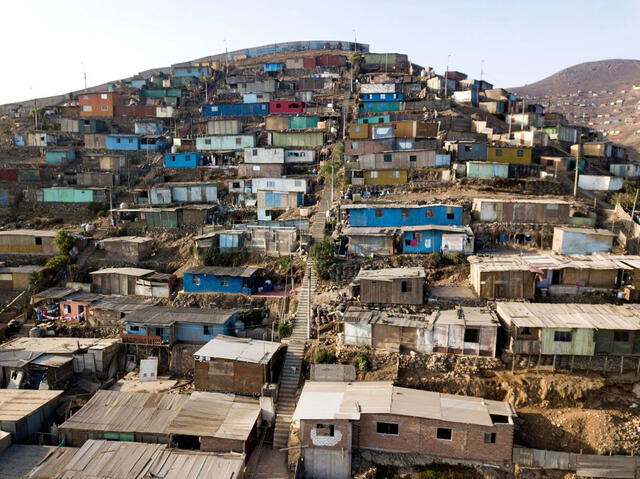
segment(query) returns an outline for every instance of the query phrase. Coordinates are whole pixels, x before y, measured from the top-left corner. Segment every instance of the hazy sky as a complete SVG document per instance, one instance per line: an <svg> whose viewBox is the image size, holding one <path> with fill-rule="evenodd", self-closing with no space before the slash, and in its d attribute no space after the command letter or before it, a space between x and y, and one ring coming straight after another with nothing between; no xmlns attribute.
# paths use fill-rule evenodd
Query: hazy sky
<svg viewBox="0 0 640 479"><path fill-rule="evenodd" d="M245 0L241 1L195 0L170 1L166 0L0 0L2 19L0 26L0 58L4 75L0 75L0 103L63 93L83 87L83 72L86 68L89 86L133 75L138 72L224 51L226 41L229 50L277 42L299 40L352 40L355 28L358 41L369 44L372 52L405 52L413 62L443 71L450 53L450 68L479 78L481 62L484 58L484 78L498 86L515 86L536 81L563 68L586 61L613 58L639 58L637 26L640 22L640 0L421 0L353 0L291 1Z"/></svg>

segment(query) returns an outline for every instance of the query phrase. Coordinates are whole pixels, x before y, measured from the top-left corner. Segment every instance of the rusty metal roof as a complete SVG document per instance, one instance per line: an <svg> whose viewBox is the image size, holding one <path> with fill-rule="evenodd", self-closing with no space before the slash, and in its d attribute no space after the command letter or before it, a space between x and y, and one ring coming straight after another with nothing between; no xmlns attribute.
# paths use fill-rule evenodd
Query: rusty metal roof
<svg viewBox="0 0 640 479"><path fill-rule="evenodd" d="M231 267L209 266L195 266L184 271L184 274L206 274L218 276L245 277L251 277L262 268L254 267Z"/></svg>

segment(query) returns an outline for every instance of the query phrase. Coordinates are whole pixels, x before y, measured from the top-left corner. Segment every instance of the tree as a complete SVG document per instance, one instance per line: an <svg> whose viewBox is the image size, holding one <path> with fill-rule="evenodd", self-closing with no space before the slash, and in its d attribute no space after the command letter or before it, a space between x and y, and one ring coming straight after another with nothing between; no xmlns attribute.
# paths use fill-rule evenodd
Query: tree
<svg viewBox="0 0 640 479"><path fill-rule="evenodd" d="M71 250L75 245L75 240L71 234L66 230L62 229L58 230L53 240L54 244L63 255L67 256Z"/></svg>
<svg viewBox="0 0 640 479"><path fill-rule="evenodd" d="M314 270L318 277L323 280L329 279L329 274L331 267L334 263L334 251L330 241L326 239L320 242L312 244L310 250L310 254L314 262Z"/></svg>

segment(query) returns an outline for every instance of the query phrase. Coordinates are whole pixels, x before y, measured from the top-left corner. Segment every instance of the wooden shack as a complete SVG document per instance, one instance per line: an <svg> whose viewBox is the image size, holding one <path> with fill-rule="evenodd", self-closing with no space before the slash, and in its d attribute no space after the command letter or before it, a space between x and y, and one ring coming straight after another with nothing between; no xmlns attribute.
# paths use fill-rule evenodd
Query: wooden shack
<svg viewBox="0 0 640 479"><path fill-rule="evenodd" d="M423 304L424 298L424 286L426 274L425 269L419 268L390 268L378 270L361 270L354 281L359 287L360 302L364 304L380 303L399 304Z"/></svg>
<svg viewBox="0 0 640 479"><path fill-rule="evenodd" d="M460 308L444 311L436 311L431 314L407 314L373 310L357 306L351 306L345 312L342 318L345 344L363 345L395 351L405 350L426 353L441 352L468 355L495 356L499 323L494 313L487 308Z"/></svg>
<svg viewBox="0 0 640 479"><path fill-rule="evenodd" d="M565 200L547 199L499 199L477 198L473 200L472 211L472 216L474 220L482 222L517 223L556 224L567 224L571 215L571 204Z"/></svg>
<svg viewBox="0 0 640 479"><path fill-rule="evenodd" d="M148 275L155 273L153 270L138 268L107 268L91 272L92 283L91 290L96 293L107 294L136 295L136 284L139 279Z"/></svg>
<svg viewBox="0 0 640 479"><path fill-rule="evenodd" d="M53 241L57 231L19 229L21 230L14 230L0 231L0 254L25 254L34 255L38 254L45 255L52 255L59 254L59 250L55 245Z"/></svg>
<svg viewBox="0 0 640 479"><path fill-rule="evenodd" d="M148 237L126 236L121 237L105 238L98 243L100 248L104 249L107 255L108 259L126 260L135 263L147 259L151 253L153 242L152 238Z"/></svg>
<svg viewBox="0 0 640 479"><path fill-rule="evenodd" d="M194 353L194 376L196 390L227 392L260 396L265 384L276 382L282 362L284 349L282 343L245 338L240 338L222 335L218 335Z"/></svg>

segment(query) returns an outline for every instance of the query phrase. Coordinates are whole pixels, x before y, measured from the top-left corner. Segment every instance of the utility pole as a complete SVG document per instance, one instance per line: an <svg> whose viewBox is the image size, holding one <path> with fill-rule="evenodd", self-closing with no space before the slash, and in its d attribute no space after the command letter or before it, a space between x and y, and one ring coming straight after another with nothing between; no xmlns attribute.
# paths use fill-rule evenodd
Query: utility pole
<svg viewBox="0 0 640 479"><path fill-rule="evenodd" d="M576 160L574 180L574 187L573 194L574 198L577 197L578 182L580 162L582 157L583 142L582 135L579 136L578 150L578 154Z"/></svg>
<svg viewBox="0 0 640 479"><path fill-rule="evenodd" d="M638 196L640 189L636 189L636 192L633 204L633 206L631 214L632 221L635 221L634 218L635 213L637 204Z"/></svg>
<svg viewBox="0 0 640 479"><path fill-rule="evenodd" d="M447 57L447 61L444 79L445 86L444 91L444 97L446 100L448 93L448 77L449 63L451 55L452 54L448 54Z"/></svg>
<svg viewBox="0 0 640 479"><path fill-rule="evenodd" d="M84 89L87 90L87 76L86 72L85 63L84 61L81 61L81 64L83 68L84 85Z"/></svg>
<svg viewBox="0 0 640 479"><path fill-rule="evenodd" d="M208 104L208 88L206 75L204 79L205 81L205 104Z"/></svg>
<svg viewBox="0 0 640 479"><path fill-rule="evenodd" d="M332 162L331 167L331 205L333 205L334 199L334 165Z"/></svg>

